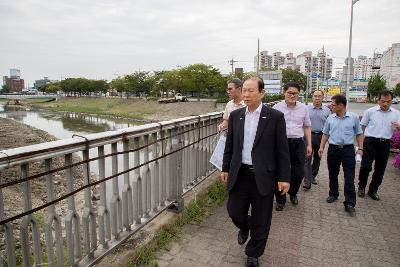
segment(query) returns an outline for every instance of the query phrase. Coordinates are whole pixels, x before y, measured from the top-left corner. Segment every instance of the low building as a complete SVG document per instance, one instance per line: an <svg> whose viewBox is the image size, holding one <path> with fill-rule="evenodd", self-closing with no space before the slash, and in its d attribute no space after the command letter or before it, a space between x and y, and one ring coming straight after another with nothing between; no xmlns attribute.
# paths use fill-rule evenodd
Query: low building
<svg viewBox="0 0 400 267"><path fill-rule="evenodd" d="M35 80L35 82L33 88L37 90L39 90L39 88L47 84L57 82L57 80L49 80L48 77L44 77L44 78L39 80Z"/></svg>
<svg viewBox="0 0 400 267"><path fill-rule="evenodd" d="M24 85L24 79L21 79L20 76L20 70L18 69L10 69L10 77L6 76L3 76L3 85L7 85L9 89L10 93L21 93L25 86Z"/></svg>

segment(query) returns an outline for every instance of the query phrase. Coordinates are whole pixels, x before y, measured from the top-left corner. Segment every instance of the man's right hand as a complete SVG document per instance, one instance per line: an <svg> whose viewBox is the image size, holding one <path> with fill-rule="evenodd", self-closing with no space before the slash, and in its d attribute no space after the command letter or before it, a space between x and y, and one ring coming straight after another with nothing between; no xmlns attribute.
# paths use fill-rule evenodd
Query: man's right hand
<svg viewBox="0 0 400 267"><path fill-rule="evenodd" d="M227 182L228 176L228 172L221 172L220 176L220 180L224 183L226 184Z"/></svg>
<svg viewBox="0 0 400 267"><path fill-rule="evenodd" d="M320 147L318 151L319 158L322 159L322 154L323 156L324 149Z"/></svg>

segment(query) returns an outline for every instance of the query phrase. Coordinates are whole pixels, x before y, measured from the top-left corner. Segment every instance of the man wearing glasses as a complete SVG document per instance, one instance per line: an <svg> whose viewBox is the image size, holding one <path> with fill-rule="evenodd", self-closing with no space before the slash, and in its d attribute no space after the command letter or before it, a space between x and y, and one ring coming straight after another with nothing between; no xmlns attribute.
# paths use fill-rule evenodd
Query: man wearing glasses
<svg viewBox="0 0 400 267"><path fill-rule="evenodd" d="M312 154L311 135L311 123L307 106L299 102L298 99L300 91L300 85L296 82L288 82L284 87L284 93L285 99L272 107L284 113L286 124L286 131L290 155L291 175L290 188L288 192L290 196L290 200L293 205L298 205L298 201L297 194L304 176L305 156L305 150L308 158ZM275 195L276 199L276 211L282 211L286 203L286 195L276 189Z"/></svg>
<svg viewBox="0 0 400 267"><path fill-rule="evenodd" d="M322 135L322 131L325 123L331 112L329 108L322 105L324 94L322 90L317 90L313 92L312 101L312 105L307 105L311 122L311 134L312 150L313 152L311 156L306 158L305 171L304 183L303 187L307 190L311 188L311 184L317 184L316 177L318 173L320 165L320 158L318 152L320 146Z"/></svg>
<svg viewBox="0 0 400 267"><path fill-rule="evenodd" d="M226 129L227 129L228 125L229 116L231 112L237 109L241 108L245 106L245 104L242 98L242 82L239 78L235 78L233 79L228 81L227 84L227 93L229 97L231 100L228 102L224 111L223 117L223 121L222 123L218 125L218 131L221 132Z"/></svg>

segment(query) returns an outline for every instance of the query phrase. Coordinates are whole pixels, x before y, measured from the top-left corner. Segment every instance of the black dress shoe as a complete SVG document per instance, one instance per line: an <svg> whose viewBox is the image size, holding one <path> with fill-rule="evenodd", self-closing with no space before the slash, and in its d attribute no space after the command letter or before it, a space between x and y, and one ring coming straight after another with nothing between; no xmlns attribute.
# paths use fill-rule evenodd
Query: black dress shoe
<svg viewBox="0 0 400 267"><path fill-rule="evenodd" d="M359 188L358 191L358 196L361 197L365 197L365 189L363 188Z"/></svg>
<svg viewBox="0 0 400 267"><path fill-rule="evenodd" d="M379 195L375 192L368 191L368 196L372 198L374 200L379 201L380 199Z"/></svg>
<svg viewBox="0 0 400 267"><path fill-rule="evenodd" d="M250 257L248 257L246 263L246 267L259 267L259 265L258 258Z"/></svg>
<svg viewBox="0 0 400 267"><path fill-rule="evenodd" d="M243 245L247 240L249 235L249 230L245 231L243 230L239 230L238 235L238 243L239 245Z"/></svg>
<svg viewBox="0 0 400 267"><path fill-rule="evenodd" d="M347 213L349 213L349 215L354 216L355 214L355 209L352 205L348 204L346 204L345 203L344 208Z"/></svg>
<svg viewBox="0 0 400 267"><path fill-rule="evenodd" d="M294 196L290 196L290 200L293 205L298 205L298 199L296 195Z"/></svg>
<svg viewBox="0 0 400 267"><path fill-rule="evenodd" d="M284 209L285 203L276 203L276 211L282 211Z"/></svg>
<svg viewBox="0 0 400 267"><path fill-rule="evenodd" d="M306 181L303 185L303 188L307 190L311 189L311 184L307 182Z"/></svg>
<svg viewBox="0 0 400 267"><path fill-rule="evenodd" d="M332 196L330 196L326 199L327 203L331 203L337 201L338 199L339 198Z"/></svg>

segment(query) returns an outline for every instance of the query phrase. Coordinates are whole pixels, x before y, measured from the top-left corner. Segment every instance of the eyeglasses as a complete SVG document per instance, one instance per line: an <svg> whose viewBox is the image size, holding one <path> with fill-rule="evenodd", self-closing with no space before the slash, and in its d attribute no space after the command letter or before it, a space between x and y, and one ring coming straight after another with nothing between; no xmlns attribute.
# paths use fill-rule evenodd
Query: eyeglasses
<svg viewBox="0 0 400 267"><path fill-rule="evenodd" d="M298 96L299 94L300 93L291 92L287 92L287 94L291 97Z"/></svg>

